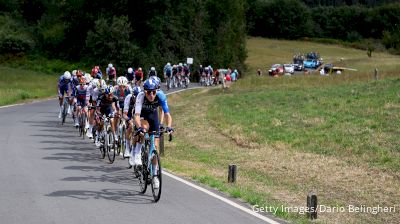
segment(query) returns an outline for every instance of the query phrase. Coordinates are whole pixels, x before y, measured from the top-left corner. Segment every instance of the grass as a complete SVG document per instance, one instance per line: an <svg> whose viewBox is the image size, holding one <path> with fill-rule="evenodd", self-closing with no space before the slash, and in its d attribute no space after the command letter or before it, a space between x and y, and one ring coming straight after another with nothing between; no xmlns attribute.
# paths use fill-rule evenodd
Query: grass
<svg viewBox="0 0 400 224"><path fill-rule="evenodd" d="M382 53L375 53L371 59L367 57L366 52L337 46L297 41L283 41L252 38L248 40L248 71L243 79L224 92L219 89L194 90L169 96L176 131L175 142L167 146L166 155L163 159L164 165L173 171L227 193L232 196L260 206L305 206L305 199L308 192L313 191L317 193L320 205L333 206L361 205L374 206L399 206L400 190L400 149L398 145L400 102L398 90L400 86L399 72L400 66L400 57ZM340 62L344 66L358 69L358 72L346 72L339 76L321 77L317 75L274 78L256 76L256 69L262 67L265 71L271 64L290 62L293 52L319 51L326 62ZM395 222L400 219L399 213L382 213L376 214L331 212L333 213L320 213L317 222L328 223L370 223ZM308 223L305 215L280 210L278 216L296 223ZM237 184L227 184L228 164L236 164L238 168ZM373 70L377 66L380 80L374 80Z"/></svg>
<svg viewBox="0 0 400 224"><path fill-rule="evenodd" d="M46 74L44 73L27 70L12 68L0 66L0 105L4 105L31 100L34 99L43 98L52 96L56 96L57 90L57 82L59 76Z"/></svg>

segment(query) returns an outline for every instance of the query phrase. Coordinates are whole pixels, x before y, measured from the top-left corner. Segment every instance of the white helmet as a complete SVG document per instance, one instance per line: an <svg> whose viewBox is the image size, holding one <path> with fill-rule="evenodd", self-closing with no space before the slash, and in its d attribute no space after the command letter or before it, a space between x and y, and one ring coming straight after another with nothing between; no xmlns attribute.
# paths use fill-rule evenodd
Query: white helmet
<svg viewBox="0 0 400 224"><path fill-rule="evenodd" d="M108 68L112 68L113 66L110 62L108 65Z"/></svg>
<svg viewBox="0 0 400 224"><path fill-rule="evenodd" d="M169 63L168 61L167 66L171 66L170 61Z"/></svg>
<svg viewBox="0 0 400 224"><path fill-rule="evenodd" d="M71 79L71 73L69 71L65 71L63 75L64 79L68 79L67 80Z"/></svg>
<svg viewBox="0 0 400 224"><path fill-rule="evenodd" d="M93 86L97 87L95 88L100 88L100 83L98 79L93 79L91 82Z"/></svg>
<svg viewBox="0 0 400 224"><path fill-rule="evenodd" d="M126 77L122 76L121 76L117 78L117 85L122 86L120 85L125 86L128 84L128 81Z"/></svg>
<svg viewBox="0 0 400 224"><path fill-rule="evenodd" d="M128 72L129 74L133 73L133 68L129 67L131 68L128 68Z"/></svg>
<svg viewBox="0 0 400 224"><path fill-rule="evenodd" d="M92 79L93 79L89 73L85 73L84 78L85 76L86 82L86 83L90 83Z"/></svg>
<svg viewBox="0 0 400 224"><path fill-rule="evenodd" d="M73 76L76 76L77 70L73 70L72 73Z"/></svg>
<svg viewBox="0 0 400 224"><path fill-rule="evenodd" d="M155 67L151 67L151 71L155 71Z"/></svg>
<svg viewBox="0 0 400 224"><path fill-rule="evenodd" d="M106 80L103 79L99 80L99 82L101 87L106 87L107 86L105 81Z"/></svg>
<svg viewBox="0 0 400 224"><path fill-rule="evenodd" d="M179 66L182 66L182 63L179 63Z"/></svg>

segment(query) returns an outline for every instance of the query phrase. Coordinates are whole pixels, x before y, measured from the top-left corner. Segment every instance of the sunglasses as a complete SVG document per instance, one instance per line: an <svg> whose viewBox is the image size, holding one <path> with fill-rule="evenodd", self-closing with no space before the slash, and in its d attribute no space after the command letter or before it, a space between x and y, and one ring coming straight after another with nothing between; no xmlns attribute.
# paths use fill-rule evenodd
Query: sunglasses
<svg viewBox="0 0 400 224"><path fill-rule="evenodd" d="M146 92L145 90L146 94L150 95L151 94L155 95L156 94L156 90L146 90Z"/></svg>

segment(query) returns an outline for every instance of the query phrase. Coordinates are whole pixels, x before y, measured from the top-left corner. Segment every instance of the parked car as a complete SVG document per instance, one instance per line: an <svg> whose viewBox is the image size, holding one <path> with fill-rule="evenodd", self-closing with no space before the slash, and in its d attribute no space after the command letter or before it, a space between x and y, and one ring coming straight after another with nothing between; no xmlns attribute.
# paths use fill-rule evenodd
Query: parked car
<svg viewBox="0 0 400 224"><path fill-rule="evenodd" d="M304 68L314 68L314 69L320 66L322 63L321 61L312 59L307 59L309 60L304 60L303 62Z"/></svg>
<svg viewBox="0 0 400 224"><path fill-rule="evenodd" d="M284 67L283 64L275 64L271 66L271 69L269 69L269 74L270 76L274 76L283 75L285 70L284 71Z"/></svg>
<svg viewBox="0 0 400 224"><path fill-rule="evenodd" d="M285 73L294 74L294 65L292 64L284 64L284 71Z"/></svg>

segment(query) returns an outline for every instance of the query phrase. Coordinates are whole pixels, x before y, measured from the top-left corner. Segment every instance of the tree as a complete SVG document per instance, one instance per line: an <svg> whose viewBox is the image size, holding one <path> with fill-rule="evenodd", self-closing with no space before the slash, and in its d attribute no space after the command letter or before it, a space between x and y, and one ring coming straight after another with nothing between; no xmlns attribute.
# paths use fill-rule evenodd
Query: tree
<svg viewBox="0 0 400 224"><path fill-rule="evenodd" d="M93 30L88 31L86 42L86 55L93 64L106 64L113 62L117 67L121 66L125 68L130 66L134 59L134 55L137 48L135 45L130 42L130 34L133 32L126 16L117 17L115 16L111 19L101 18L95 22L95 25Z"/></svg>

